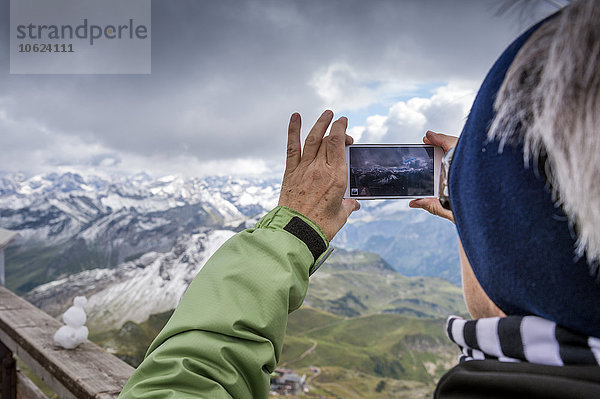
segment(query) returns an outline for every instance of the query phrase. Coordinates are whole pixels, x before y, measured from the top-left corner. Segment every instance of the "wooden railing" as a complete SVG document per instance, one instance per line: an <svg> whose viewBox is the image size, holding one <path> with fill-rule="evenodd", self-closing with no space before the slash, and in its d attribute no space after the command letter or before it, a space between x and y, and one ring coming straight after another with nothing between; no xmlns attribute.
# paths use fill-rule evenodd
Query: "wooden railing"
<svg viewBox="0 0 600 399"><path fill-rule="evenodd" d="M116 398L127 380L133 372L133 368L88 340L71 351L53 345L53 335L62 324L55 319L5 288L0 286L0 339L1 399L41 399L46 397L29 379L16 370L14 354L25 364L62 399L103 399Z"/></svg>

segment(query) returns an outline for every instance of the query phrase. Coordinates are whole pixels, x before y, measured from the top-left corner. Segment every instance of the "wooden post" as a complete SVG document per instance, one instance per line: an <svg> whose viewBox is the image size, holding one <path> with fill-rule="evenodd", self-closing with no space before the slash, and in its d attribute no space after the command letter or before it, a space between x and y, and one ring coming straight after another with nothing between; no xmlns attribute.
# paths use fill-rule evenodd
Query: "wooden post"
<svg viewBox="0 0 600 399"><path fill-rule="evenodd" d="M16 362L11 351L0 341L1 379L1 399L16 399L17 396L16 391Z"/></svg>
<svg viewBox="0 0 600 399"><path fill-rule="evenodd" d="M36 385L19 370L17 370L17 399L49 399Z"/></svg>

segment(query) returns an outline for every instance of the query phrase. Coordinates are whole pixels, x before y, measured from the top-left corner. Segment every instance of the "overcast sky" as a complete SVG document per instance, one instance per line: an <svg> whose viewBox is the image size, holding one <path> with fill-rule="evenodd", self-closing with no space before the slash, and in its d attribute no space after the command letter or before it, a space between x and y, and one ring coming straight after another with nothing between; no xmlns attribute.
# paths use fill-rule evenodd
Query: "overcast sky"
<svg viewBox="0 0 600 399"><path fill-rule="evenodd" d="M406 143L419 142L426 129L458 135L476 91L490 66L505 46L534 21L558 9L547 0L539 0L536 9L497 15L499 0L373 0L231 1L165 0L152 2L152 73L148 75L83 75L9 75L9 0L0 0L0 171L22 171L26 174L69 170L104 173L134 173L143 171L155 175L178 173L189 175L236 174L280 175L283 167L287 122L292 111L301 112L305 134L319 114L326 108L349 118L349 131L361 142Z"/></svg>

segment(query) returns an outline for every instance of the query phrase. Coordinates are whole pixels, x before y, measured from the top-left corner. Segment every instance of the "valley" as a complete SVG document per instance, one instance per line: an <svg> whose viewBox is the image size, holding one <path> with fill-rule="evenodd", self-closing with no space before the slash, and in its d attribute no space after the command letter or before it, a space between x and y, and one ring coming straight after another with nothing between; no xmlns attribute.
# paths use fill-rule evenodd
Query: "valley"
<svg viewBox="0 0 600 399"><path fill-rule="evenodd" d="M67 173L33 176L0 174L0 227L18 231L21 236L6 250L7 286L56 318L61 316L76 295L88 296L87 313L91 339L134 366L141 362L147 347L168 319L184 291L214 251L237 231L250 227L277 202L279 184L272 181L215 177L189 179L173 176L157 179L144 175L112 177L84 176ZM353 215L333 241L334 253L312 278L303 307L290 315L280 364L306 376L311 389L306 397L375 398L402 397L430 397L435 382L456 360L458 353L445 337L444 324L448 314L466 314L461 292L456 234L451 224L420 211L409 210L402 201L363 201L361 210Z"/></svg>

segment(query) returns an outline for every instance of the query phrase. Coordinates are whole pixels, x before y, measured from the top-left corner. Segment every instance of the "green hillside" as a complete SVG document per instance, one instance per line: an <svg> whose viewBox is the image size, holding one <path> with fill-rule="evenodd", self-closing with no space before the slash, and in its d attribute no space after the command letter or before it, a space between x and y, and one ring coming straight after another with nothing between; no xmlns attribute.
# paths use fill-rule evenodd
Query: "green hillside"
<svg viewBox="0 0 600 399"><path fill-rule="evenodd" d="M450 314L464 314L466 310L460 288L443 279L427 277L406 277L397 272L377 254L366 252L338 250L338 249L318 272L312 276L305 304L317 308L336 314L349 317L377 313L391 313L422 318L436 318L445 317Z"/></svg>
<svg viewBox="0 0 600 399"><path fill-rule="evenodd" d="M326 366L351 367L355 370L383 377L406 378L427 381L431 375L421 365L424 360L435 362L434 356L424 356L425 353L443 352L448 347L443 327L444 319L420 319L392 314L379 314L350 318L333 317L327 320L322 311L308 307L304 307L290 315L281 365L299 367L314 364ZM298 345L305 350L311 347L314 341L318 342L317 349L300 360L296 354L301 351L293 348ZM313 328L306 329L307 324Z"/></svg>
<svg viewBox="0 0 600 399"><path fill-rule="evenodd" d="M432 398L434 389L432 385L422 383L417 381L375 377L371 375L358 372L346 368L326 367L319 370L321 374L309 381L311 390L300 398L304 398L369 399L413 399ZM310 373L310 370L296 370L302 372ZM286 396L286 398L295 398L292 396ZM274 399L278 396L269 396Z"/></svg>
<svg viewBox="0 0 600 399"><path fill-rule="evenodd" d="M173 313L173 310L162 313L151 315L149 319L142 323L138 324L131 321L125 323L120 329L101 332L100 333L91 331L89 339L100 345L126 362L135 367L139 365L143 359L147 349L152 341L164 326Z"/></svg>
<svg viewBox="0 0 600 399"><path fill-rule="evenodd" d="M320 374L312 379L311 386L317 390L345 398L352 392L359 397L385 397L392 393L399 398L397 390L407 390L407 380L409 389L414 395L416 391L431 392L437 380L456 360L457 351L444 335L444 319L421 319L394 314L376 314L349 318L337 317L314 308L304 307L290 315L280 366L291 368L311 376L316 365L320 370ZM386 381L381 392L376 392L377 386L381 380Z"/></svg>
<svg viewBox="0 0 600 399"><path fill-rule="evenodd" d="M383 211L393 202L389 201L376 201L370 211L365 213L359 212L352 215L348 222L336 236L336 240L346 246L354 249L377 253L384 259L397 271L407 276L418 276L441 277L459 285L460 281L460 267L456 228L454 224L423 211Z"/></svg>
<svg viewBox="0 0 600 399"><path fill-rule="evenodd" d="M45 246L38 246L8 247L6 251L6 284L8 288L20 295L24 294L39 285L87 270L115 265L115 260L108 256L99 248L87 245L83 239L65 243Z"/></svg>
<svg viewBox="0 0 600 399"><path fill-rule="evenodd" d="M442 279L422 277L405 277L396 272L375 253L338 251L312 278L304 306L289 316L283 350L279 365L306 375L311 392L303 397L326 398L424 398L430 396L439 377L455 363L458 352L445 336L444 323L448 314L466 314L460 288ZM138 324L131 322L124 324L121 329L98 333L93 332L90 338L134 366L140 363L148 346L171 315L171 311L151 316L146 322Z"/></svg>
<svg viewBox="0 0 600 399"><path fill-rule="evenodd" d="M422 319L394 314L376 314L347 318L306 306L290 315L281 359L279 365L307 375L311 389L310 397L373 398L404 397L408 398L425 397L431 393L439 377L456 362L457 350L444 336L444 319ZM120 329L93 335L90 338L135 367L140 363L149 344L173 312L165 312L151 317L148 321L140 324L128 322Z"/></svg>

